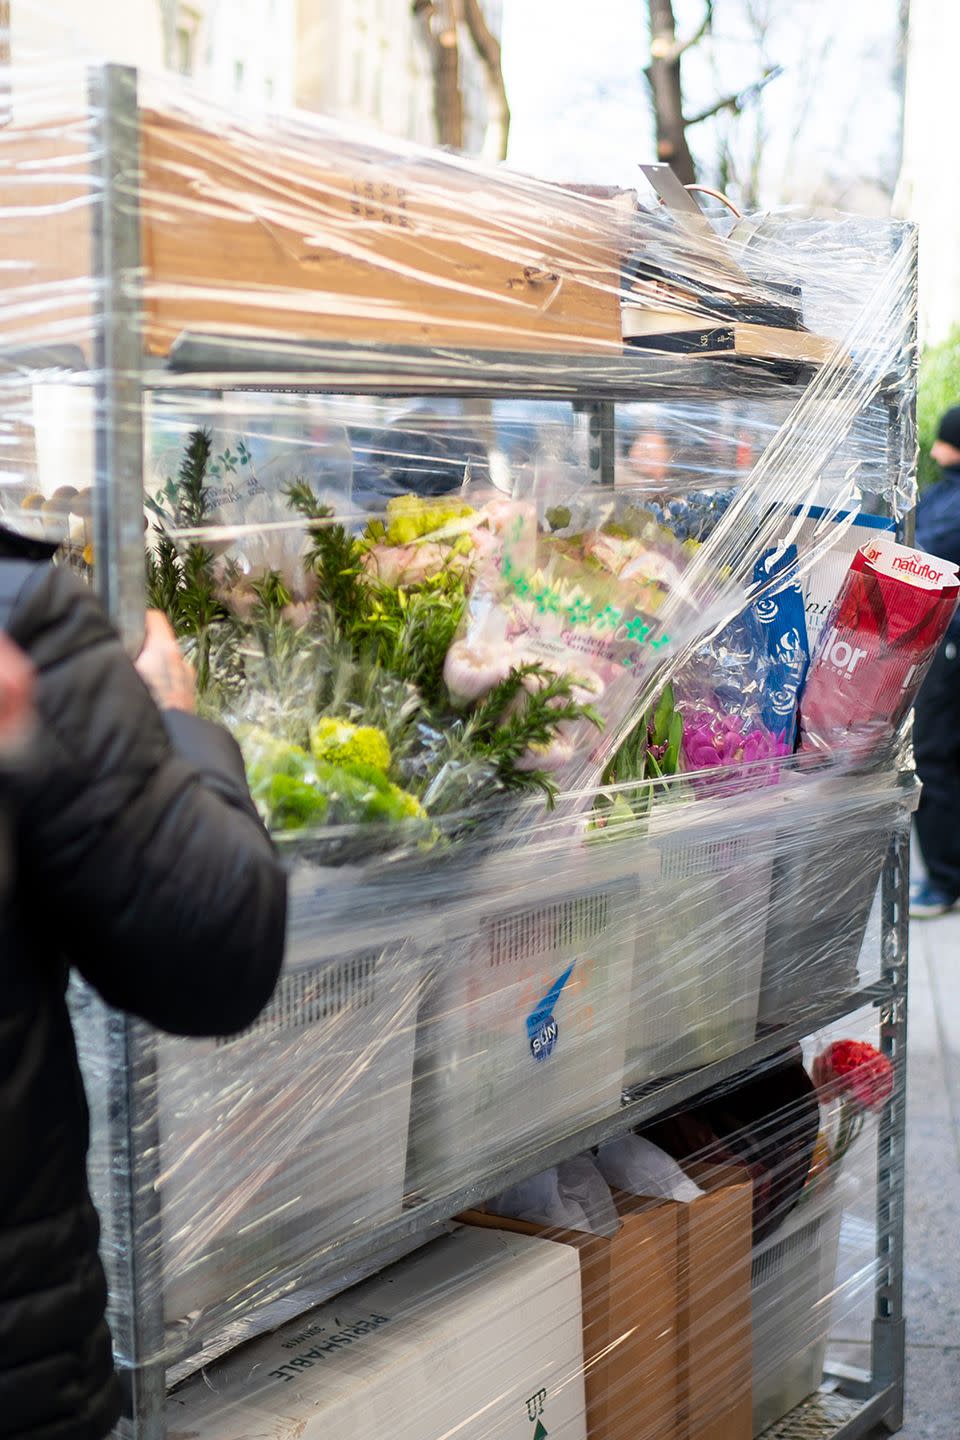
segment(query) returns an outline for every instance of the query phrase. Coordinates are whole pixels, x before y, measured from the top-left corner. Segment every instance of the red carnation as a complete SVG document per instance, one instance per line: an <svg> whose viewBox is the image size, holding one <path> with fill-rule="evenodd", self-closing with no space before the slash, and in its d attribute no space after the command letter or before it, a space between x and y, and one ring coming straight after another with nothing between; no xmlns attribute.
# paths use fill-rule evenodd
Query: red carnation
<svg viewBox="0 0 960 1440"><path fill-rule="evenodd" d="M869 1043L843 1039L832 1044L815 1059L813 1067L813 1079L818 1089L831 1098L842 1098L863 1111L880 1112L892 1094L894 1082L893 1067L889 1059Z"/></svg>

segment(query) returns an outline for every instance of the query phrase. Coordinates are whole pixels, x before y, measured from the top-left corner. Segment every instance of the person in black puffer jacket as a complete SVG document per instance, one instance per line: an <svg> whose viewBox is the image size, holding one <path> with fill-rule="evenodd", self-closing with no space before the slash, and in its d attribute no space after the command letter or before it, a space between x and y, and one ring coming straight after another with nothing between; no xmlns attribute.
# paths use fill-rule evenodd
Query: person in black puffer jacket
<svg viewBox="0 0 960 1440"><path fill-rule="evenodd" d="M99 1224L87 1188L88 1115L64 991L71 965L112 1005L178 1035L227 1035L251 1024L272 993L282 961L286 898L285 876L249 797L239 750L226 732L191 715L192 678L162 617L150 616L144 651L135 669L92 594L62 568L50 565L49 550L0 529L0 625L34 666L36 723L33 736L2 785L13 814L9 852L15 875L0 906L0 1434L24 1440L103 1440L122 1410L105 1315L106 1285L98 1254Z"/></svg>

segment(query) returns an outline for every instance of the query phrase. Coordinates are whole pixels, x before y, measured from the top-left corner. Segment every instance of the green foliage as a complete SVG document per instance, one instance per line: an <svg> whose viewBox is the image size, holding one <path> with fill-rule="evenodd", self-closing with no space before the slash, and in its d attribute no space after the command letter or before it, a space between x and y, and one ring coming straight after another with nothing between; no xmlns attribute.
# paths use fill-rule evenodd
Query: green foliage
<svg viewBox="0 0 960 1440"><path fill-rule="evenodd" d="M542 791L551 805L556 795L555 782L542 770L519 771L515 766L531 749L550 746L563 723L585 720L602 729L602 719L594 707L577 702L573 697L574 682L567 676L554 674L539 663L535 662L515 668L479 703L466 723L464 737L477 758L491 762L503 787L509 789L536 788ZM532 688L527 683L531 678L537 682Z"/></svg>
<svg viewBox="0 0 960 1440"><path fill-rule="evenodd" d="M218 657L217 673L221 680L229 674L233 665L227 662L227 650L233 656L233 642L236 637L232 616L220 597L220 585L214 573L214 554L197 540L192 540L181 553L168 534L168 525L178 530L201 530L210 523L206 477L211 455L211 436L207 430L192 431L175 481L171 479L148 503L156 518L154 527L157 535L155 552L147 557L147 604L164 611L178 637L190 641L190 655L196 671L198 695L206 698L214 683L214 669L210 661L215 651Z"/></svg>
<svg viewBox="0 0 960 1440"><path fill-rule="evenodd" d="M939 345L925 348L920 362L917 413L920 452L919 457L918 480L922 490L939 478L939 469L931 457L930 450L936 438L939 421L946 410L960 403L960 328L954 330L948 340Z"/></svg>
<svg viewBox="0 0 960 1440"><path fill-rule="evenodd" d="M606 767L603 777L604 785L631 786L612 795L600 794L595 805L596 824L600 829L634 821L648 812L659 783L678 772L683 734L682 716L676 708L673 686L667 685L655 706L642 716Z"/></svg>
<svg viewBox="0 0 960 1440"><path fill-rule="evenodd" d="M362 547L356 539L350 536L343 525L333 521L331 509L319 502L308 482L302 479L291 484L285 492L291 508L311 523L311 540L307 563L318 580L318 601L329 606L348 638L353 632L353 626L362 619L368 606L369 586L364 573Z"/></svg>
<svg viewBox="0 0 960 1440"><path fill-rule="evenodd" d="M456 636L466 606L466 589L462 573L444 571L413 589L397 588L371 583L368 589L366 611L354 628L354 637L378 665L418 688L428 706L437 706L446 698L443 671L446 654Z"/></svg>
<svg viewBox="0 0 960 1440"><path fill-rule="evenodd" d="M358 660L363 658L418 688L428 706L440 703L444 696L443 664L462 618L466 600L466 582L462 573L447 569L411 588L383 585L367 573L363 564L364 547L339 524L331 521L329 509L320 505L308 483L300 480L287 489L289 505L313 523L308 562L318 580L318 602L328 607L340 637L351 645Z"/></svg>

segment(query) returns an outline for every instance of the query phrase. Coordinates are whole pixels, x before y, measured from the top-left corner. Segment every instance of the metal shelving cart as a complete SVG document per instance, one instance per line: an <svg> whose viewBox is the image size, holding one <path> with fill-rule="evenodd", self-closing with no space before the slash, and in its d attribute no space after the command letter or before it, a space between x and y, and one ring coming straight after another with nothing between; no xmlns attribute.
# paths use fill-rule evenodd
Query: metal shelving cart
<svg viewBox="0 0 960 1440"><path fill-rule="evenodd" d="M436 1234L445 1221L528 1174L680 1108L783 1049L785 1045L868 1006L878 1013L883 1049L896 1062L897 1086L880 1122L877 1161L877 1282L869 1372L839 1376L833 1393L816 1395L768 1432L768 1440L857 1440L881 1423L893 1432L902 1422L904 1327L902 1302L907 952L907 843L900 837L892 845L881 879L882 958L880 978L793 1024L762 1035L737 1054L630 1095L612 1113L541 1149L533 1159L494 1166L481 1181L409 1202L400 1217L335 1246L304 1273L297 1296L254 1313L245 1325L178 1353L165 1332L159 1264L161 1215L156 1173L156 1038L141 1023L107 1013L90 995L78 994L76 1012L83 1042L97 1058L92 1108L110 1153L111 1192L103 1197L111 1260L112 1322L129 1389L130 1417L120 1429L126 1440L164 1440L167 1387L237 1342L336 1293ZM139 244L137 78L133 72L108 66L94 73L92 99L98 120L100 200L93 243L98 299L93 363L69 350L5 352L5 362L25 372L74 370L96 387L96 572L105 602L120 627L135 641L144 611L141 548L145 395L232 387L389 396L444 393L479 399L510 397L569 402L587 418L591 470L601 482L613 478L615 404L665 395L674 384L684 396L755 398L801 392L810 374L796 366L778 371L716 360L632 353L615 362L509 353L317 346L288 340L235 340L194 332L181 334L165 362L147 357L142 343ZM903 474L913 461L914 438L908 406L880 394L889 421L887 452L891 473Z"/></svg>

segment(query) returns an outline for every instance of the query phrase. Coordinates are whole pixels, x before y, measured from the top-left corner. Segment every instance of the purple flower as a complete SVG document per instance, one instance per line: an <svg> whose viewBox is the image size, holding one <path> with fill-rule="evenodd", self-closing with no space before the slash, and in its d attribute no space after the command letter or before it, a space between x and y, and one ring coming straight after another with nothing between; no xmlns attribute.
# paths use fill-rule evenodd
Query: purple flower
<svg viewBox="0 0 960 1440"><path fill-rule="evenodd" d="M720 768L751 767L758 763L786 756L790 752L783 735L774 735L758 720L745 721L739 714L721 715L712 711L702 710L686 715L684 721L683 751L687 769L691 771L708 771Z"/></svg>

